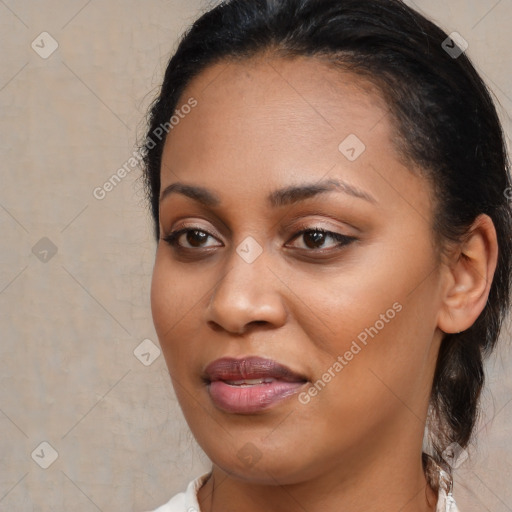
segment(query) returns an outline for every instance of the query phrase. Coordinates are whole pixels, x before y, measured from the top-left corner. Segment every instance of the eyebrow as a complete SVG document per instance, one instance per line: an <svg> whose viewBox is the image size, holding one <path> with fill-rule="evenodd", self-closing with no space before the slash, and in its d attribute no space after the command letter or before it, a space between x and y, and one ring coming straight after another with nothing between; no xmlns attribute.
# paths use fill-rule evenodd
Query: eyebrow
<svg viewBox="0 0 512 512"><path fill-rule="evenodd" d="M289 186L272 192L267 198L269 205L274 208L290 205L324 193L335 191L344 193L371 203L377 203L376 199L368 193L359 189L358 188L343 181L331 179L328 179L323 181ZM208 207L215 207L221 205L221 200L217 194L207 188L199 186L176 182L166 187L162 192L160 196L160 202L173 193L178 193L186 196Z"/></svg>

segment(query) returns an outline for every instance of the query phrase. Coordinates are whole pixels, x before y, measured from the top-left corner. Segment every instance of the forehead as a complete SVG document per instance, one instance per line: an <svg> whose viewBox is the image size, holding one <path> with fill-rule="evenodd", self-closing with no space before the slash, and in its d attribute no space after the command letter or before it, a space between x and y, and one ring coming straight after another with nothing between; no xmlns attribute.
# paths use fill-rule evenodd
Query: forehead
<svg viewBox="0 0 512 512"><path fill-rule="evenodd" d="M174 126L166 140L162 165L162 188L175 181L185 181L233 191L242 180L246 189L238 191L247 194L247 190L268 190L295 182L331 177L343 179L376 195L383 192L382 185L399 184L405 186L404 194L411 194L410 188L419 178L403 162L395 147L396 133L388 106L377 87L354 73L337 69L325 61L309 57L286 59L262 55L248 60L222 61L206 69L191 82L184 92L177 108L194 98L198 105Z"/></svg>
<svg viewBox="0 0 512 512"><path fill-rule="evenodd" d="M258 117L259 109L262 116L269 117L271 108L276 116L310 118L311 124L324 125L334 130L346 128L346 120L351 122L356 126L362 116L369 121L382 119L389 109L379 89L365 77L335 66L325 59L301 56L285 58L264 54L247 59L229 60L221 61L207 68L191 81L183 95L181 102L186 101L186 97L193 95L204 105L204 114L208 107L218 108L221 103L223 108L232 115L236 109L240 114L250 114L251 118Z"/></svg>
<svg viewBox="0 0 512 512"><path fill-rule="evenodd" d="M182 95L177 107L178 111L192 97L197 100L198 106L172 129L167 142L175 157L192 143L196 148L193 154L202 155L213 146L219 154L222 149L229 149L230 141L238 141L245 152L252 150L275 152L277 140L282 155L291 150L306 149L308 143L320 144L335 156L339 145L348 135L355 134L367 147L386 138L389 142L394 138L387 106L377 88L361 77L352 73L336 69L325 61L309 57L287 59L261 55L250 59L234 61L222 61L209 67L193 79Z"/></svg>

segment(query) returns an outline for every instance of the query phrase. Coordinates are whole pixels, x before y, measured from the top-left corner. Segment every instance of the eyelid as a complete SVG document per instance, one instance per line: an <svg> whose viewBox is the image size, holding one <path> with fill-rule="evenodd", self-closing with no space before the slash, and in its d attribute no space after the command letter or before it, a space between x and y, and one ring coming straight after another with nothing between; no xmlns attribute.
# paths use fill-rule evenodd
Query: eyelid
<svg viewBox="0 0 512 512"><path fill-rule="evenodd" d="M359 238L334 231L328 230L318 226L312 226L296 232L287 244L301 238L305 233L312 232L319 232L326 236L331 238L335 241L334 245L329 248L307 249L296 247L297 250L315 254L327 253L341 249L359 240Z"/></svg>
<svg viewBox="0 0 512 512"><path fill-rule="evenodd" d="M162 235L161 240L165 242L178 250L190 250L194 251L203 250L207 250L220 246L207 246L196 248L184 247L179 244L178 243L179 238L188 232L193 231L199 231L206 234L210 238L214 239L218 241L218 238L205 229L199 229L192 226L188 227L186 226L181 228L172 230L166 235ZM223 242L221 241L221 246L224 246Z"/></svg>
<svg viewBox="0 0 512 512"><path fill-rule="evenodd" d="M349 231L355 235L353 236L358 236L363 233L363 230L355 224L349 222L341 216L335 216L324 211L320 211L314 210L300 213L291 217L284 222L280 229L281 234L283 235L291 230L302 229L309 229L314 227L334 232L343 231Z"/></svg>
<svg viewBox="0 0 512 512"><path fill-rule="evenodd" d="M198 221L191 220L185 221L180 224L180 222L176 221L173 226L169 231L169 233L174 232L185 230L189 230L193 231L194 230L203 231L209 235L217 239L222 238L222 235L216 230L210 227L211 225L207 227L202 226Z"/></svg>
<svg viewBox="0 0 512 512"><path fill-rule="evenodd" d="M278 231L281 238L285 238L291 230L296 237L299 231L307 231L316 229L344 236L354 238L360 234L361 230L352 224L344 222L339 219L331 217L319 212L320 213L311 213L294 216L281 225ZM186 229L203 231L213 237L222 241L224 235L212 226L212 220L199 217L192 219L188 216L184 216L175 220L172 227L168 232L174 232ZM221 221L222 228L227 228L227 234L229 237L232 233L231 229ZM208 227L204 227L200 225L200 221L204 221L208 223ZM167 230L161 229L162 234ZM181 219L187 219L181 223ZM335 221L338 225L332 225ZM350 230L353 233L345 233ZM315 216L318 218L310 218Z"/></svg>
<svg viewBox="0 0 512 512"><path fill-rule="evenodd" d="M291 230L295 232L300 231L319 230L354 238L360 234L361 230L354 226L345 222L342 223L340 220L332 219L332 221L337 223L337 225L333 225L332 223L328 222L329 218L322 214L322 219L310 219L306 220L303 216L291 220L284 225L281 230L283 235ZM347 231L351 231L353 233L347 233Z"/></svg>
<svg viewBox="0 0 512 512"><path fill-rule="evenodd" d="M336 253L355 242L360 238L329 230L317 225L305 225L304 229L295 230L292 237L285 243L284 248L286 250L291 248L309 255L314 258L325 258L328 254ZM203 251L203 255L220 246L216 245L210 246L188 247L180 245L178 242L181 237L188 232L194 231L198 231L207 235L207 239L210 238L217 240L217 237L211 234L208 230L200 228L200 226L184 226L173 230L167 235L160 238L177 251L197 253L198 257ZM289 243L299 239L307 232L320 232L334 240L334 245L327 248L309 248L293 247L288 246ZM220 241L222 248L225 245Z"/></svg>
<svg viewBox="0 0 512 512"><path fill-rule="evenodd" d="M232 231L221 216L210 209L201 207L192 213L190 210L187 214L175 215L172 213L173 209L168 209L166 214L160 217L162 220L167 217L164 223L172 228L166 231L174 231L178 228L174 227L183 223L184 226L190 223L193 228L200 227L195 223L206 223L208 227L201 228L217 237L224 236L232 236ZM161 227L161 231L165 231L162 225Z"/></svg>

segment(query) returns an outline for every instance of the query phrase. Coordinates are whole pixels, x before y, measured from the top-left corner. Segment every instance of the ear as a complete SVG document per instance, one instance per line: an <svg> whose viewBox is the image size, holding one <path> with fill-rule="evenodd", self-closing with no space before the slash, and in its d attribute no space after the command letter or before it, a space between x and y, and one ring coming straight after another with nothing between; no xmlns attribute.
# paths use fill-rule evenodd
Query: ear
<svg viewBox="0 0 512 512"><path fill-rule="evenodd" d="M442 304L438 314L438 326L444 333L456 333L464 331L473 325L487 303L489 292L497 265L498 249L496 230L490 217L482 213L473 223L468 234L448 263L445 263L445 285L443 289Z"/></svg>

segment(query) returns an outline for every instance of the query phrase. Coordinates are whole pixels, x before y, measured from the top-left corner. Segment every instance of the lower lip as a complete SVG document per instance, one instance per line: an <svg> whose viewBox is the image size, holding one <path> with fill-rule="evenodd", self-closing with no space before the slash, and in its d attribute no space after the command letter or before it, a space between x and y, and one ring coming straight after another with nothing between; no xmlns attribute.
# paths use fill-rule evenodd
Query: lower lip
<svg viewBox="0 0 512 512"><path fill-rule="evenodd" d="M215 405L226 412L244 414L249 414L265 410L273 406L288 397L298 392L305 384L304 382L289 382L276 380L269 383L265 383L247 386L237 386L228 384L223 381L214 381L209 384L209 393L211 398Z"/></svg>

